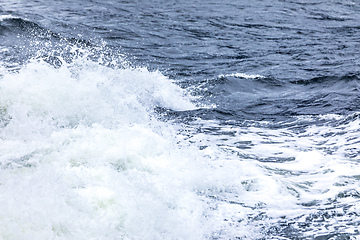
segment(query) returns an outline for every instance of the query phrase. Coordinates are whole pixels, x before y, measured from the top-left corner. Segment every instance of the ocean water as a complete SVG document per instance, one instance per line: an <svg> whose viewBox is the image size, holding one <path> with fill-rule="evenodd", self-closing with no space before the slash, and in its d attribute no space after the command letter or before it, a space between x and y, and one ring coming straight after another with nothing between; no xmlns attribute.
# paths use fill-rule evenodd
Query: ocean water
<svg viewBox="0 0 360 240"><path fill-rule="evenodd" d="M360 6L357 1L287 0L224 1L154 0L147 1L115 0L64 0L8 0L0 2L0 240L55 239L105 239L145 239L306 239L329 240L360 239Z"/></svg>

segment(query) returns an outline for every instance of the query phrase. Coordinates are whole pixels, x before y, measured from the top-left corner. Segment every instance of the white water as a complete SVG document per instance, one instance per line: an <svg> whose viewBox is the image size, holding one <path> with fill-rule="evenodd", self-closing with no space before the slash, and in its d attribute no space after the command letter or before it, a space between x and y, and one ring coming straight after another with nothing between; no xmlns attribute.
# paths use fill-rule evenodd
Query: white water
<svg viewBox="0 0 360 240"><path fill-rule="evenodd" d="M228 219L229 225L236 232L238 227L242 226L244 220L248 220L247 224L255 226L250 230L252 234L260 229L271 228L283 220L287 224L295 229L299 228L297 224L307 222L307 218L322 211L332 214L338 214L339 218L330 218L319 224L315 223L305 232L305 237L312 238L334 232L352 234L355 240L359 232L355 223L359 222L360 206L357 195L360 191L360 186L358 181L360 168L358 152L360 127L360 121L357 116L352 120L346 122L344 117L332 114L318 117L300 117L298 121L316 121L322 118L331 121L345 122L335 127L327 124L321 126L313 125L306 128L300 132L290 126L279 129L270 129L265 126L272 124L265 122L260 123L264 127L259 127L259 122L250 127L237 127L233 125L219 125L215 122L198 121L199 126L204 134L194 135L191 140L200 145L209 146L205 149L216 149L220 148L229 153L229 160L240 159L244 162L253 163L257 160L256 166L258 173L251 173L252 169L246 169L246 175L237 176L237 181L241 181L246 192L239 191L240 187L229 190L228 194L221 193L216 197L225 202L219 205L222 209L223 217ZM257 236L248 233L243 235L252 238ZM354 226L345 223L348 222L353 222ZM232 233L231 236L237 236L241 235ZM223 166L230 165L227 161ZM250 213L245 210L251 208ZM234 171L229 169L228 173Z"/></svg>
<svg viewBox="0 0 360 240"><path fill-rule="evenodd" d="M264 76L256 74L257 75L242 73L232 73L234 74L219 75L219 78L226 77L233 77L242 78L249 79L264 78Z"/></svg>
<svg viewBox="0 0 360 240"><path fill-rule="evenodd" d="M182 90L158 72L150 72L143 68L111 69L80 57L71 64L63 62L61 68L55 68L41 61L33 61L25 66L18 72L2 72L0 80L0 105L2 124L0 132L0 239L203 239L209 237L226 239L238 236L251 238L264 237L260 229L277 221L281 215L290 218L314 212L319 206L313 209L302 207L299 203L318 201L321 205L342 191L354 189L360 191L358 182L350 179L359 173L358 161L344 156L358 146L359 119L337 127L309 127L304 133L296 133L290 129L271 130L266 128L223 126L211 121L198 121L202 129L217 127L216 132L189 134L178 134L187 130L182 126L156 120L153 111L156 106L178 110L187 110L196 108ZM286 163L261 162L253 160L273 157L294 158ZM360 204L354 201L352 211L360 214ZM260 221L252 220L265 212L267 219ZM329 132L344 132L329 137ZM199 146L206 146L205 150L199 150ZM331 154L327 153L328 149L335 149Z"/></svg>
<svg viewBox="0 0 360 240"><path fill-rule="evenodd" d="M9 19L14 19L18 18L11 15L1 15L0 17L0 21L6 20Z"/></svg>
<svg viewBox="0 0 360 240"><path fill-rule="evenodd" d="M179 237L185 239L196 239L203 235L201 225L203 203L185 182L187 165L190 160L183 156L175 145L173 129L151 117L151 109L158 106L176 109L193 109L193 105L182 96L182 91L158 72L150 72L145 69L110 69L82 59L70 64L65 64L58 70L40 61L35 61L22 68L18 73L7 73L0 79L0 104L4 126L0 133L0 161L1 165L0 184L0 239L151 239Z"/></svg>

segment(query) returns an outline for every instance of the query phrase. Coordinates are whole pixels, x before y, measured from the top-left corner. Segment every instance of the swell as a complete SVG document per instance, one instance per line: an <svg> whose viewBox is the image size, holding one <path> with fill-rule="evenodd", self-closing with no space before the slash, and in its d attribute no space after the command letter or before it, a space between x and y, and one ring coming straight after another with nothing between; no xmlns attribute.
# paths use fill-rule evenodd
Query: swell
<svg viewBox="0 0 360 240"><path fill-rule="evenodd" d="M358 81L359 79L359 73L347 73L347 74L340 76L321 76L308 79L297 80L295 81L291 81L291 83L296 84L306 85L315 84L322 84L330 86L331 85L335 84L340 81L344 82L345 83L350 83L354 81Z"/></svg>
<svg viewBox="0 0 360 240"><path fill-rule="evenodd" d="M16 17L9 15L3 15L0 19L0 24L4 31L7 31L8 33L17 34L26 34L29 36L35 36L39 38L44 38L48 39L55 38L60 38L60 35L40 26L40 25L32 21L24 19L20 17Z"/></svg>
<svg viewBox="0 0 360 240"><path fill-rule="evenodd" d="M228 120L234 118L242 121L248 119L283 121L285 119L291 119L294 117L304 115L316 115L333 114L348 115L360 111L360 99L359 95L360 89L358 73L349 73L342 76L325 76L290 82L282 81L275 78L238 73L232 74L222 75L215 79L211 79L197 83L197 87L193 87L192 93L210 106L216 106L211 110L207 110L199 115L207 119L211 118L212 113L217 118L224 120Z"/></svg>
<svg viewBox="0 0 360 240"><path fill-rule="evenodd" d="M60 66L59 56L69 62L74 59L74 55L79 54L80 49L86 50L84 49L92 50L96 49L94 45L87 40L81 38L69 37L59 32L55 32L45 27L34 21L19 17L10 15L2 15L0 18L0 38L4 54L0 55L0 61L9 69L14 68L19 70L21 66L25 64L32 59L37 58L43 59L54 66ZM73 51L72 49L78 49Z"/></svg>
<svg viewBox="0 0 360 240"><path fill-rule="evenodd" d="M88 47L92 46L91 42L82 38L66 37L60 33L54 32L51 30L46 28L35 22L25 19L19 17L5 16L0 23L1 27L3 27L7 31L12 34L19 34L25 37L30 37L43 40L52 41L65 41L69 43L74 45Z"/></svg>

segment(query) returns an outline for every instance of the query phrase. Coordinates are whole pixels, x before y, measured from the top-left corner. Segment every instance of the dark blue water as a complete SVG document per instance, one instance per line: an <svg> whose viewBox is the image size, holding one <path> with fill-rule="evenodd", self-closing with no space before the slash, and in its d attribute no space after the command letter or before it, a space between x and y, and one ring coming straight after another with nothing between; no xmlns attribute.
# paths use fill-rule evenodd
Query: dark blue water
<svg viewBox="0 0 360 240"><path fill-rule="evenodd" d="M179 133L185 136L201 150L215 146L228 149L235 148L228 153L240 161L279 164L301 160L297 153L307 154L315 151L321 155L319 169L314 172L306 168L283 170L281 165L258 165L265 171L264 176L277 176L271 179L288 179L285 188L294 196L300 209L312 210L291 218L285 212L277 217L266 215L273 207L253 207L257 213L249 213L243 220L224 216L221 220L229 222L229 226L222 229L211 229L203 238L221 239L359 239L359 175L345 172L332 176L325 175L341 168L344 164L355 172L359 170L360 150L359 145L360 79L360 3L351 0L339 1L308 0L204 1L173 0L129 1L106 0L78 1L9 0L0 3L0 66L7 71L16 73L33 60L41 59L55 69L73 62L75 57L85 55L87 59L112 69L121 69L145 67L151 71L158 71L186 91L197 108L180 110L160 105L153 105L155 118L183 126ZM229 198L225 190L212 195L210 190L203 195L217 202L233 203L246 205L236 191ZM257 230L259 235L244 234L238 225L240 223ZM315 184L329 181L328 178L335 181L329 185L343 187L336 190ZM313 199L303 196L298 188L309 194L322 195ZM271 144L282 149L272 152ZM246 180L241 184L246 185L253 180ZM12 121L3 116L3 122ZM153 236L148 239L162 239ZM274 197L270 191L268 197ZM275 193L280 196L282 191Z"/></svg>
<svg viewBox="0 0 360 240"><path fill-rule="evenodd" d="M315 1L311 2L291 1L260 1L190 2L186 1L174 2L150 1L139 2L115 1L99 2L95 1L47 2L36 1L14 3L10 1L2 4L2 14L12 14L20 18L2 21L1 32L3 45L10 47L11 57L1 56L7 60L18 62L25 61L50 42L51 48L55 48L60 44L68 44L97 45L103 42L113 51L127 55L134 64L160 70L166 75L178 81L185 87L189 85L198 87L206 81L206 90L200 88L199 93L205 100L217 104L219 109L238 118L271 118L307 114L348 114L358 111L359 103L358 91L359 55L359 5L350 1ZM244 81L231 77L218 77L234 73L244 73L264 76L264 79L253 79ZM250 98L242 99L243 92L250 94Z"/></svg>

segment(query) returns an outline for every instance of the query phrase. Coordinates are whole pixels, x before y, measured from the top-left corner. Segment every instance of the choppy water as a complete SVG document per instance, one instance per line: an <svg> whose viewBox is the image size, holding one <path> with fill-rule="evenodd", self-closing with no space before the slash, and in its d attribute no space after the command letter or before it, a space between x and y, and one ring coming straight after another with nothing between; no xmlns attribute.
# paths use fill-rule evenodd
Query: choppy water
<svg viewBox="0 0 360 240"><path fill-rule="evenodd" d="M174 1L62 1L8 0L0 3L0 239L301 239L360 239L360 94L360 4L356 1L279 1L190 1L186 0Z"/></svg>

